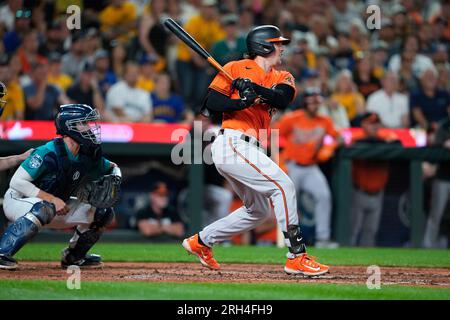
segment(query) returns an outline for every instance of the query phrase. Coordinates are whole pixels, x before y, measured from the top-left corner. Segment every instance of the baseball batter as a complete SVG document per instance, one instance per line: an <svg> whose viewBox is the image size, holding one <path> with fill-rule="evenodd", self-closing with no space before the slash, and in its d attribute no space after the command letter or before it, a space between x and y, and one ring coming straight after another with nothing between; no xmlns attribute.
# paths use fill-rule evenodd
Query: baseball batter
<svg viewBox="0 0 450 320"><path fill-rule="evenodd" d="M267 137L273 109L285 109L295 96L296 90L293 76L285 71L279 71L274 68L280 64L284 46L291 41L283 37L277 27L268 25L252 28L246 39L248 51L248 58L228 63L224 67L235 80L231 83L220 72L211 83L203 107L214 112L223 112L222 130L211 146L212 158L219 173L225 177L242 200L244 205L227 216L209 225L198 233L183 241L183 247L190 253L196 255L204 266L217 270L220 266L213 256L211 247L236 235L254 228L266 220L274 210L279 225L285 237L285 242L289 249L284 270L289 274L302 274L310 276L322 275L329 271L329 267L317 262L307 254L299 226L295 186L289 177L261 150L260 140Z"/></svg>
<svg viewBox="0 0 450 320"><path fill-rule="evenodd" d="M63 250L61 264L63 268L73 264L82 267L97 267L102 264L100 255L86 254L99 239L105 226L113 219L114 211L109 205L109 197L119 197L116 192L121 180L120 169L113 163L101 156L100 127L94 123L100 118L98 112L87 105L70 104L61 106L55 121L58 134L62 136L36 148L16 171L11 180L10 187L5 193L3 206L6 217L11 221L0 241L0 269L16 269L19 263L12 257L44 227L59 229L77 227L74 235L70 241L69 247ZM86 194L86 190L92 191L93 181L100 178L106 190L104 195L93 192L97 198L97 202L92 201L92 197ZM85 195L88 201L80 202L81 195ZM110 180L116 188L107 188ZM72 196L80 195L78 199Z"/></svg>

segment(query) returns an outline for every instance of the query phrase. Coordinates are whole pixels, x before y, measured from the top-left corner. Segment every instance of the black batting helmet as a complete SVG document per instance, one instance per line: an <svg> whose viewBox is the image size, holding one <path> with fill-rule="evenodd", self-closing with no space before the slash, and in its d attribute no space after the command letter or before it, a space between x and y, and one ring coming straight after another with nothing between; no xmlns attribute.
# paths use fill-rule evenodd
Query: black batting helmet
<svg viewBox="0 0 450 320"><path fill-rule="evenodd" d="M275 49L274 43L279 42L283 44L289 44L291 39L284 38L281 34L281 32L278 27L271 25L264 25L253 28L248 34L246 40L247 47L249 56L253 57L258 55L263 57L271 54Z"/></svg>

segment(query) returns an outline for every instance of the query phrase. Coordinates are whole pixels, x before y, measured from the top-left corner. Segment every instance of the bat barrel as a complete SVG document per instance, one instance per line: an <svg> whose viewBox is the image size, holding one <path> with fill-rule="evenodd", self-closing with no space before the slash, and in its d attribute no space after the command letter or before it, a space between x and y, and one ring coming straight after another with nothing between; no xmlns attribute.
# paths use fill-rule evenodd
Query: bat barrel
<svg viewBox="0 0 450 320"><path fill-rule="evenodd" d="M197 53L205 59L209 59L207 58L211 56L210 55L202 46L183 29L177 22L170 18L169 18L164 21L164 25L179 38L187 45Z"/></svg>

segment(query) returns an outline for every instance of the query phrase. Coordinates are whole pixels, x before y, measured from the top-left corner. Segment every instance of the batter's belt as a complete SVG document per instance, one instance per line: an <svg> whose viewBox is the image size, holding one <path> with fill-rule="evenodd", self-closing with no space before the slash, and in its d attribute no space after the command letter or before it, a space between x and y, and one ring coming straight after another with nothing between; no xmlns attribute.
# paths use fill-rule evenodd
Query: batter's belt
<svg viewBox="0 0 450 320"><path fill-rule="evenodd" d="M240 139L241 139L247 142L247 143L251 143L255 145L259 148L261 147L261 145L259 141L255 138L248 135L242 133L241 137L240 135ZM219 135L223 135L226 129L223 129L223 128L219 130ZM228 128L227 130L229 130Z"/></svg>

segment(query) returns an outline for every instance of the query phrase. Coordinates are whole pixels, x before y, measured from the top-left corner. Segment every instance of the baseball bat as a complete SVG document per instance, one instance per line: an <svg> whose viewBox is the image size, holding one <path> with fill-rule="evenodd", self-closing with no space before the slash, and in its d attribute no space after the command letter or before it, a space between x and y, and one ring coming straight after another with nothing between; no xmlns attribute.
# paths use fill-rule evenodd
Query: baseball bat
<svg viewBox="0 0 450 320"><path fill-rule="evenodd" d="M177 22L170 18L169 18L164 21L164 25L182 41L199 55L206 60L215 68L220 72L222 72L230 81L234 80L232 76L207 52L195 39L180 26Z"/></svg>

